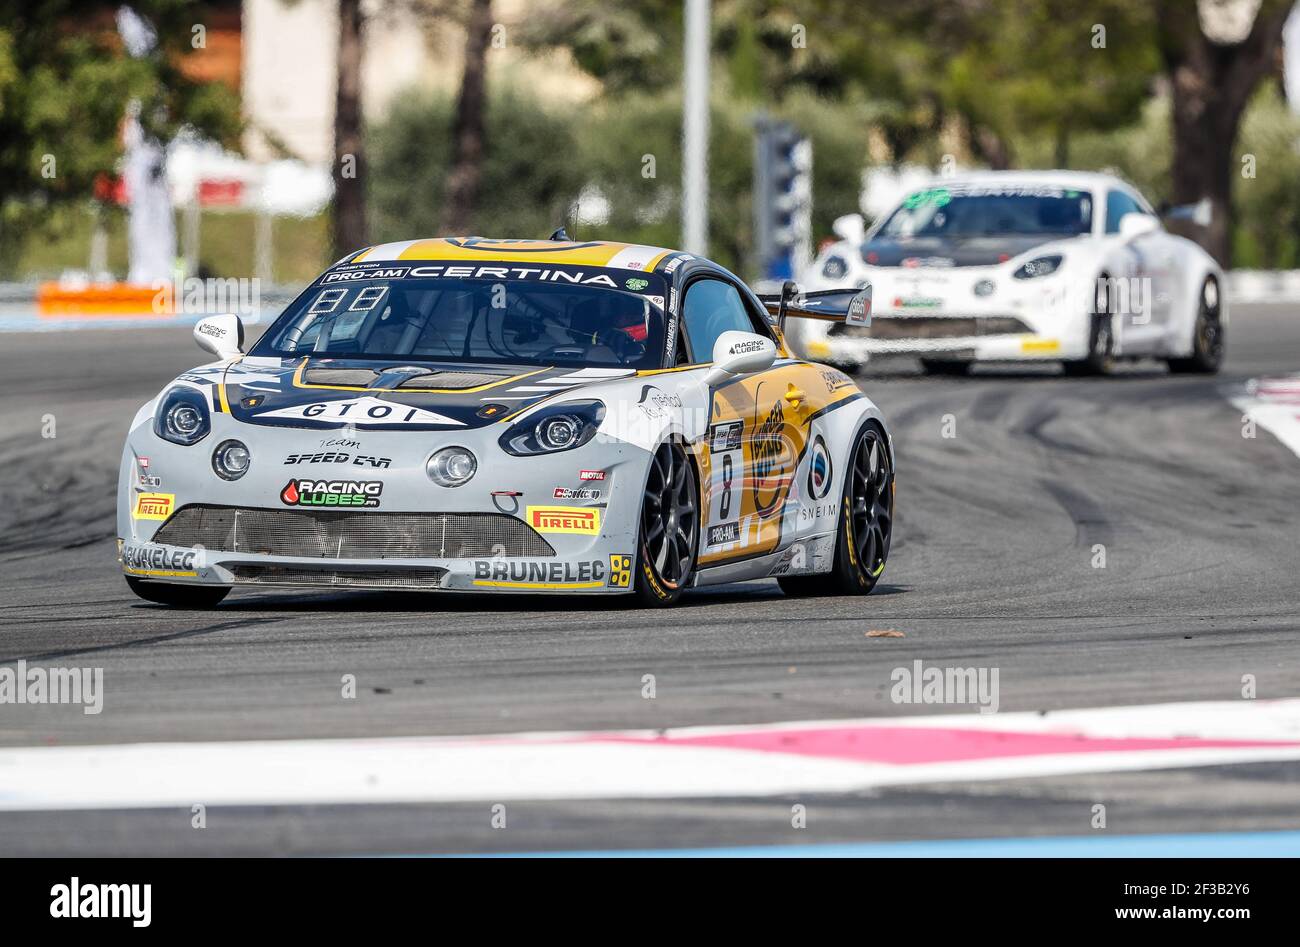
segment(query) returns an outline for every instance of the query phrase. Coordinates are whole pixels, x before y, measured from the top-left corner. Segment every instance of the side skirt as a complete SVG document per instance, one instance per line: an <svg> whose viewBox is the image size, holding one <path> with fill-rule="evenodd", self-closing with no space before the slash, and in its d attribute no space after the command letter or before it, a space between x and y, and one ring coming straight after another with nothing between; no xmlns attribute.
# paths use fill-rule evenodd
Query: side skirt
<svg viewBox="0 0 1300 947"><path fill-rule="evenodd" d="M826 573L833 569L835 532L819 536L801 538L782 550L734 563L723 563L698 569L692 577L691 588L785 575L802 575ZM795 563L802 556L802 565Z"/></svg>

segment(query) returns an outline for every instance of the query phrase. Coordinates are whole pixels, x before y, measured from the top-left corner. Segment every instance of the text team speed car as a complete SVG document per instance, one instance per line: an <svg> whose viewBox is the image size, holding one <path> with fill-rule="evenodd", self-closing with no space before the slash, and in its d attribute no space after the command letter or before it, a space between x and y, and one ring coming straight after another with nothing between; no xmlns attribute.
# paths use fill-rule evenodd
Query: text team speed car
<svg viewBox="0 0 1300 947"><path fill-rule="evenodd" d="M800 282L806 290L871 283L876 305L871 328L801 324L791 340L803 353L852 368L873 357L895 354L918 356L929 371L961 374L978 360L1060 360L1070 374L1104 373L1115 358L1153 357L1166 360L1173 371L1216 372L1222 359L1227 321L1223 274L1213 259L1194 242L1167 232L1150 206L1135 189L1109 175L1071 172L989 172L937 179L909 194L864 237L860 218L842 218L841 241L825 249Z"/></svg>
<svg viewBox="0 0 1300 947"><path fill-rule="evenodd" d="M894 461L887 430L876 406L840 371L791 358L767 305L790 315L869 323L870 294L851 290L765 304L722 267L684 253L625 244L471 239L411 240L354 253L322 274L243 356L241 323L232 315L198 322L194 336L221 360L183 374L136 414L124 449L119 486L120 555L127 582L140 597L171 605L212 606L235 585L517 592L633 593L650 603L672 603L684 587L777 576L787 593L868 592L884 569L892 534Z"/></svg>

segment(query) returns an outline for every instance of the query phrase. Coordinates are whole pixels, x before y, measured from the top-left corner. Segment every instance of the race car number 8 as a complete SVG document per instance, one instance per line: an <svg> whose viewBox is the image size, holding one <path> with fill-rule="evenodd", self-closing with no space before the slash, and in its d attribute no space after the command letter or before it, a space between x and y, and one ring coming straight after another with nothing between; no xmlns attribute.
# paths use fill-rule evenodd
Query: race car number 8
<svg viewBox="0 0 1300 947"><path fill-rule="evenodd" d="M388 289L387 285L365 287L359 292L353 302L349 307L349 311L355 311L370 312L384 298Z"/></svg>
<svg viewBox="0 0 1300 947"><path fill-rule="evenodd" d="M730 454L725 454L723 458L722 473L722 481L723 491L721 500L720 517L725 520L729 517L733 479L733 462Z"/></svg>
<svg viewBox="0 0 1300 947"><path fill-rule="evenodd" d="M312 304L309 310L309 314L322 314L334 311L347 293L345 288L323 290Z"/></svg>

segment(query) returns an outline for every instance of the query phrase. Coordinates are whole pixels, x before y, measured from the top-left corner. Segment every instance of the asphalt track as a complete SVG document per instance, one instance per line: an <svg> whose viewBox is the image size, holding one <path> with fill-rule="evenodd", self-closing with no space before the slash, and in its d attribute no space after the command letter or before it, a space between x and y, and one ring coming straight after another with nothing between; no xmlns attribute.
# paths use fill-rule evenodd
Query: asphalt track
<svg viewBox="0 0 1300 947"><path fill-rule="evenodd" d="M1236 307L1224 373L1214 378L1168 376L1161 365L1137 364L1106 380L1063 379L1054 369L982 370L970 379L929 380L907 364L877 368L858 380L890 420L898 452L898 517L891 562L872 597L786 600L772 581L695 591L673 612L584 606L583 600L384 595L380 593L237 592L212 612L178 612L140 602L127 591L114 556L114 489L123 434L135 410L177 372L204 360L183 328L0 334L0 661L104 667L105 712L90 717L74 706L0 705L0 746L489 734L531 731L656 728L953 712L953 708L893 704L890 671L913 663L999 667L1002 712L1240 699L1243 674L1255 675L1260 699L1300 696L1300 460L1264 431L1249 439L1227 397L1247 378L1300 371L1300 315L1291 306ZM484 804L257 806L214 809L204 832L192 831L188 809L0 812L0 854L276 854L639 849L1087 835L1090 804L1107 800L1116 833L1262 832L1300 828L1300 762L1267 763L900 787L808 799L809 827L792 836L789 798L546 801L512 805L509 832L491 829ZM342 674L356 674L358 699L340 700ZM657 698L642 698L643 675L656 675ZM1106 568L1093 568L1096 543L1106 546ZM900 630L903 638L866 637L870 629ZM56 437L41 436L47 414L55 419Z"/></svg>

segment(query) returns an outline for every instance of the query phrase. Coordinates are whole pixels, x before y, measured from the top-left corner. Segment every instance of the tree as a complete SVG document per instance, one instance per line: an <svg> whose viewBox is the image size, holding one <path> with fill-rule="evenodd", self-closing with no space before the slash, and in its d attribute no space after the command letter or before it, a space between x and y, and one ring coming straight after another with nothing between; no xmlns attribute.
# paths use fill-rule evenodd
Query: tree
<svg viewBox="0 0 1300 947"><path fill-rule="evenodd" d="M637 0L633 2L611 3L606 0L547 0L521 26L519 33L522 44L538 49L561 48L568 50L578 68L602 82L607 92L616 94L628 91L654 92L673 86L681 78L683 14L681 0Z"/></svg>
<svg viewBox="0 0 1300 947"><path fill-rule="evenodd" d="M363 17L360 0L338 0L338 36L334 136L332 242L335 258L368 245L365 194L366 176L361 87L364 54Z"/></svg>
<svg viewBox="0 0 1300 947"><path fill-rule="evenodd" d="M1151 92L1160 65L1153 44L1151 11L1128 0L913 0L903 4L887 0L810 0L808 49L816 51L791 76L791 82L808 83L837 96L854 87L879 103L879 114L874 120L889 147L891 160L932 160L935 143L953 129L960 132L973 157L999 169L1015 165L1017 143L1047 135L1054 142L1057 163L1068 164L1069 138L1078 133L1113 130L1135 122Z"/></svg>
<svg viewBox="0 0 1300 947"><path fill-rule="evenodd" d="M1192 0L1158 0L1156 7L1159 47L1172 89L1173 159L1173 202L1186 205L1208 198L1212 213L1211 225L1191 233L1223 266L1230 262L1232 222L1231 192L1237 167L1234 152L1243 111L1261 80L1278 70L1282 31L1293 4L1291 0L1261 0L1247 32L1232 27L1249 15L1249 0L1203 0L1193 8Z"/></svg>
<svg viewBox="0 0 1300 947"><path fill-rule="evenodd" d="M578 140L580 121L588 135L594 134L589 121L569 109L547 105L525 92L503 87L492 91L486 110L486 141L508 142L509 146L487 149L480 169L481 181L469 226L474 234L503 237L544 237L563 221L586 181L587 169ZM450 95L412 92L398 98L383 119L372 127L369 142L372 159L369 195L375 241L384 241L444 233L446 182L453 159L453 145L447 132L454 122L456 103Z"/></svg>
<svg viewBox="0 0 1300 947"><path fill-rule="evenodd" d="M236 143L240 127L238 103L234 92L221 84L196 82L185 74L182 63L189 52L193 25L202 22L201 6L191 0L134 0L132 7L155 28L160 54L133 60L121 47L113 20L118 3L89 0L44 0L40 3L0 2L0 260L14 261L14 244L33 228L61 219L69 209L91 199L97 178L115 173L121 153L120 129L128 100L141 103L140 119L145 132L165 143L186 126L226 144Z"/></svg>
<svg viewBox="0 0 1300 947"><path fill-rule="evenodd" d="M1159 67L1149 7L1126 0L1005 0L972 20L959 45L940 70L939 95L948 110L957 114L975 139L971 147L994 167L1005 166L1015 159L1014 144L1044 137L1052 143L1053 165L1070 167L1070 138L1091 132L1112 132L1136 123L1152 93Z"/></svg>
<svg viewBox="0 0 1300 947"><path fill-rule="evenodd" d="M442 231L451 234L464 234L470 227L483 176L487 126L486 59L493 26L490 0L472 0L465 28L465 48L461 82L452 129L453 159L446 181Z"/></svg>

